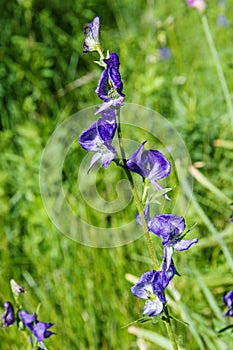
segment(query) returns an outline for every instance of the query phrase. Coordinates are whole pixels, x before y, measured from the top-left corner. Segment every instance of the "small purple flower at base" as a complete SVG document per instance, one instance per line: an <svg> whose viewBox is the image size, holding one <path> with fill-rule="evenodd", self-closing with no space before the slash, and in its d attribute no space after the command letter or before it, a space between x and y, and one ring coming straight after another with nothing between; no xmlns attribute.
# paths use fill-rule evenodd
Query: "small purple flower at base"
<svg viewBox="0 0 233 350"><path fill-rule="evenodd" d="M226 18L225 13L224 15L223 13L219 15L218 18L217 22L219 26L224 27L230 26L229 25L229 24Z"/></svg>
<svg viewBox="0 0 233 350"><path fill-rule="evenodd" d="M224 303L229 307L229 309L225 314L224 312L223 316L229 316L233 317L233 290L229 291L226 295L224 295L222 299L223 299Z"/></svg>
<svg viewBox="0 0 233 350"><path fill-rule="evenodd" d="M100 46L100 39L99 41L100 33L99 35L100 29L100 22L99 17L95 17L91 23L87 24L84 28L84 33L85 37L83 46L84 50L83 53L91 52L94 51L98 51L98 50Z"/></svg>
<svg viewBox="0 0 233 350"><path fill-rule="evenodd" d="M15 315L13 306L9 301L5 301L7 302L4 302L4 307L5 309L4 313L0 316L0 320L3 320L2 324L2 328L9 327L13 325L15 321Z"/></svg>
<svg viewBox="0 0 233 350"><path fill-rule="evenodd" d="M97 110L96 114L107 108L111 106L114 107L118 107L122 105L124 100L125 95L122 93L123 85L120 74L119 69L119 64L120 66L118 55L115 53L111 53L108 59L103 59L103 62L107 65L101 76L97 87L96 92L99 98L103 100L104 102L101 107Z"/></svg>
<svg viewBox="0 0 233 350"><path fill-rule="evenodd" d="M106 168L109 166L110 162L114 159L115 155L115 150L111 143L115 134L116 128L117 127L116 120L116 113L114 109L109 108L101 112L102 117L93 123L86 129L82 132L79 138L79 145L86 150L91 151L96 153L92 158L88 171L88 173L95 163L100 159L101 164Z"/></svg>
<svg viewBox="0 0 233 350"><path fill-rule="evenodd" d="M205 9L206 5L205 0L186 0L187 4L189 7L193 7L200 11L201 12L203 12Z"/></svg>
<svg viewBox="0 0 233 350"><path fill-rule="evenodd" d="M129 158L126 163L129 170L137 173L144 178L148 178L149 181L155 186L157 190L161 190L163 188L156 181L164 178L170 174L171 166L170 162L163 156L163 154L156 150L143 150L144 144L148 141L144 141L139 147ZM165 195L165 199L169 199L167 195Z"/></svg>
<svg viewBox="0 0 233 350"><path fill-rule="evenodd" d="M132 294L139 298L147 300L145 305L143 309L143 315L155 316L160 314L163 310L163 305L166 301L164 295L164 291L168 284L169 284L169 280L164 271L158 271L153 270L148 272L147 272L142 275L139 280L131 289Z"/></svg>
<svg viewBox="0 0 233 350"><path fill-rule="evenodd" d="M30 330L37 340L42 345L43 340L50 337L51 335L55 334L54 332L47 330L50 328L55 324L51 323L47 323L37 320L37 314L35 313L31 315L27 311L23 310L22 309L19 313L21 319L26 327Z"/></svg>
<svg viewBox="0 0 233 350"><path fill-rule="evenodd" d="M171 58L171 53L170 49L166 47L163 47L159 49L159 56L161 61L168 60Z"/></svg>

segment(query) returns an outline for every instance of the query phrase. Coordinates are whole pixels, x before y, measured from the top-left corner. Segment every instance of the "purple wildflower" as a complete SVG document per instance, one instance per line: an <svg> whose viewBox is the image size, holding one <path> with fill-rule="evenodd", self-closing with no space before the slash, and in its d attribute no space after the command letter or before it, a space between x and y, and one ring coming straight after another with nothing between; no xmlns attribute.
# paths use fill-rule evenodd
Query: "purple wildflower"
<svg viewBox="0 0 233 350"><path fill-rule="evenodd" d="M224 27L230 26L229 25L229 23L225 15L226 14L220 13L222 14L219 14L217 21L218 25Z"/></svg>
<svg viewBox="0 0 233 350"><path fill-rule="evenodd" d="M2 325L3 329L5 327L10 327L15 321L15 315L13 306L9 301L5 301L7 302L4 302L4 306L5 310L3 314L0 316L0 320L4 319L3 320Z"/></svg>
<svg viewBox="0 0 233 350"><path fill-rule="evenodd" d="M97 110L96 114L107 108L111 106L118 107L122 105L124 100L125 95L122 93L123 85L120 74L119 69L119 59L117 53L111 53L108 59L103 59L103 62L107 65L101 76L97 87L96 92L99 98L103 100L104 102L101 107Z"/></svg>
<svg viewBox="0 0 233 350"><path fill-rule="evenodd" d="M226 313L225 312L223 316L229 316L233 317L233 290L230 291L226 294L224 295L222 299L223 299L224 303L229 307L229 309Z"/></svg>
<svg viewBox="0 0 233 350"><path fill-rule="evenodd" d="M165 289L169 283L169 279L164 271L158 271L160 272L154 270L147 272L142 275L139 280L131 289L132 294L139 298L145 299L146 303L143 309L143 315L154 316L158 315L158 314L162 313L163 309L163 305L166 301L164 294Z"/></svg>
<svg viewBox="0 0 233 350"><path fill-rule="evenodd" d="M170 266L173 253L173 250L180 251L186 250L190 248L193 244L198 242L198 239L196 238L189 240L183 240L181 235L185 228L185 222L183 217L179 217L175 215L171 214L162 214L153 217L148 223L148 227L149 231L157 235L162 239L162 243L164 247L164 257L166 260L166 270L168 270Z"/></svg>
<svg viewBox="0 0 233 350"><path fill-rule="evenodd" d="M188 6L193 7L197 9L201 12L205 10L206 5L205 0L186 0Z"/></svg>
<svg viewBox="0 0 233 350"><path fill-rule="evenodd" d="M91 52L94 51L98 51L98 50L100 46L100 39L99 41L100 33L99 35L100 29L100 22L99 17L95 17L91 23L87 24L84 28L84 33L85 37L83 46L84 50L83 53Z"/></svg>
<svg viewBox="0 0 233 350"><path fill-rule="evenodd" d="M82 132L79 138L79 142L82 148L89 151L96 152L91 161L88 170L88 173L95 163L100 159L102 165L106 168L109 166L110 162L114 159L115 155L115 150L111 143L113 139L117 126L116 121L116 113L114 109L108 108L110 109L105 110L101 112L102 117L93 123L86 129Z"/></svg>
<svg viewBox="0 0 233 350"><path fill-rule="evenodd" d="M165 60L169 60L171 57L171 53L170 49L166 47L163 47L159 49L159 54L160 60L164 61Z"/></svg>
<svg viewBox="0 0 233 350"><path fill-rule="evenodd" d="M47 329L49 329L55 324L51 323L47 323L37 320L37 315L36 313L32 314L32 315L25 311L26 310L21 310L19 313L21 319L26 327L30 330L37 340L39 342L42 344L43 340L49 337L55 333Z"/></svg>
<svg viewBox="0 0 233 350"><path fill-rule="evenodd" d="M149 202L148 200L144 213L148 228L149 231L159 236L162 240L162 244L164 247L164 251L165 271L168 271L170 269L172 261L173 250L180 251L186 250L190 248L193 244L198 242L198 239L196 238L189 240L183 240L184 235L181 235L185 228L185 222L183 217L179 217L175 215L171 214L167 214L155 215L151 220L149 214ZM136 218L139 224L141 224L141 220L139 214L137 214Z"/></svg>
<svg viewBox="0 0 233 350"><path fill-rule="evenodd" d="M163 188L156 181L159 180L169 175L171 167L170 163L163 155L163 154L156 150L143 150L144 144L148 141L144 141L139 147L129 158L126 163L128 169L139 174L144 178L148 178L149 181L155 186L157 190L161 190ZM166 199L169 199L168 196L164 195Z"/></svg>

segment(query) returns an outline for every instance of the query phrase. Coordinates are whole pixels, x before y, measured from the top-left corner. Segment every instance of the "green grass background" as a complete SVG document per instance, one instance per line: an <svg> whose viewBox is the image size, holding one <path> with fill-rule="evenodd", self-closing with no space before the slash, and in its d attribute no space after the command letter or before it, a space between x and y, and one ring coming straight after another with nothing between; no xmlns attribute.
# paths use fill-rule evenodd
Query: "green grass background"
<svg viewBox="0 0 233 350"><path fill-rule="evenodd" d="M13 300L9 284L11 277L26 287L28 293L22 296L22 306L32 313L41 302L39 320L55 322L57 335L45 341L48 349L120 349L171 349L163 323L138 325L122 328L140 317L143 302L132 295L126 274L138 276L152 268L144 237L118 248L104 249L91 248L74 242L59 232L48 217L42 202L39 186L39 171L42 152L50 136L57 126L75 112L99 103L95 90L101 70L92 62L99 57L82 54L83 27L97 15L101 16L102 42L104 47L119 54L126 101L152 108L170 121L182 137L190 154L193 163L201 162L199 170L205 178L194 179L192 199L185 217L189 228L196 224L189 237L199 237L199 243L186 252L175 255L175 262L182 277L175 277L167 293L171 315L189 324L172 323L180 347L187 349L231 349L233 345L232 333L217 334L217 330L231 323L230 319L221 317L224 310L222 295L233 287L232 267L233 225L230 221L232 196L233 120L228 111L214 61L207 43L198 12L187 7L185 1L121 0L112 1L56 0L13 0L0 2L0 58L0 150L0 221L1 231L0 258L0 304L2 314L4 300ZM228 0L226 9L219 7L216 1L208 1L206 14L231 96L233 88L233 53L232 48L233 26L233 4ZM69 191L70 201L78 205L73 209L80 213L84 204L78 202L77 173L82 153L77 143L71 149L64 164L64 185ZM27 349L28 344L23 335L14 327L0 330L0 343L3 350ZM162 44L170 48L172 55L170 60L158 61L158 52ZM109 180L121 178L119 171L112 167L107 171L101 170L99 175ZM89 208L85 208L91 222L98 226L104 220L99 213L89 212ZM227 15L229 27L217 26L217 17L223 11ZM131 220L137 211L132 203L123 220ZM83 77L83 82L78 88L71 83ZM123 218L112 218L112 225L118 224ZM108 195L102 182L99 190ZM218 139L229 142L216 145Z"/></svg>

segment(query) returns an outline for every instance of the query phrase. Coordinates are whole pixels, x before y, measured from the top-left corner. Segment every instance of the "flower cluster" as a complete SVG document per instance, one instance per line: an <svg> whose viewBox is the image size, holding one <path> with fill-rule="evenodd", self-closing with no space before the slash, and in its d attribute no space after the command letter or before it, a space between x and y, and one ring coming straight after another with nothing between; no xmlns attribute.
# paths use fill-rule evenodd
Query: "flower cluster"
<svg viewBox="0 0 233 350"><path fill-rule="evenodd" d="M40 344L42 347L43 345L42 343L44 339L48 338L55 333L49 330L47 330L55 324L51 323L47 323L37 320L37 315L36 313L32 314L32 315L25 311L26 310L21 310L19 313L20 317L23 322L24 325L29 329L32 334Z"/></svg>
<svg viewBox="0 0 233 350"><path fill-rule="evenodd" d="M21 320L24 326L28 328L31 334L34 338L36 342L36 346L37 345L41 346L36 349L44 349L44 345L43 343L44 339L48 338L55 333L49 330L47 330L55 324L42 322L37 319L37 314L35 313L32 315L28 313L28 312L24 310L20 310L19 312L15 313L14 308L11 302L7 301L4 304L4 313L0 316L0 320L2 320L2 327L10 327L17 321L18 325ZM30 336L30 342L34 347L34 342L32 337Z"/></svg>
<svg viewBox="0 0 233 350"><path fill-rule="evenodd" d="M118 112L124 101L123 86L119 69L119 59L117 53L111 53L105 58L100 50L99 35L99 17L96 17L91 23L86 26L84 30L85 36L84 47L86 52L98 51L100 55L100 63L104 65L104 69L101 75L95 92L102 101L102 105L98 108L95 114L101 116L80 134L79 141L81 147L88 151L95 152L91 160L88 170L88 172L99 159L101 165L107 168L112 161L124 157L124 152L121 153L121 157L117 153L112 143L115 134L120 137L118 132L120 127L117 116ZM160 237L162 241L162 245L164 249L164 256L162 264L162 269L159 271L153 270L143 273L139 280L131 289L132 294L139 298L145 299L146 301L143 311L143 315L156 316L162 313L166 302L165 291L170 281L177 272L173 262L173 254L174 250L181 251L189 249L193 244L197 242L197 238L190 240L183 240L184 236L185 224L184 218L171 214L156 215L151 219L149 214L150 198L147 203L144 209L144 219L146 223L148 231ZM139 146L128 158L123 160L120 165L124 167L126 174L136 173L142 177L144 185L144 191L147 188L145 197L149 198L148 189L147 182L151 183L155 189L159 191L163 189L158 181L165 178L170 174L171 168L171 164L160 151L152 149L146 150L145 145L147 141L145 139ZM142 218L139 214L135 217L140 225L142 222ZM163 190L164 199L170 200Z"/></svg>
<svg viewBox="0 0 233 350"><path fill-rule="evenodd" d="M116 110L123 104L125 95L122 93L123 85L119 69L119 59L117 53L110 53L109 57L103 58L103 55L100 49L99 38L100 24L99 17L95 17L93 21L84 28L85 39L84 42L85 53L88 52L97 51L101 53L101 58L105 68L102 73L95 91L98 96L103 102L101 106L97 110L95 114L99 114L102 116L82 132L79 138L79 142L82 148L89 151L96 152L92 159L88 170L88 172L99 159L101 164L106 168L107 168L116 155L115 148L111 145L117 128L116 115Z"/></svg>

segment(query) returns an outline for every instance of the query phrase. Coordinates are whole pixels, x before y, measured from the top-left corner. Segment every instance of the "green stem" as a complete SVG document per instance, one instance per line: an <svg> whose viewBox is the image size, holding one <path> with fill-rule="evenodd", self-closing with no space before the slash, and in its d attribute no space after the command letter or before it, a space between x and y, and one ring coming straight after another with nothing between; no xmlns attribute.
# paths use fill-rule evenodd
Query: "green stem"
<svg viewBox="0 0 233 350"><path fill-rule="evenodd" d="M143 210L140 199L135 186L134 183L131 173L128 169L126 165L126 159L124 149L122 145L121 133L120 114L120 109L118 109L117 112L117 129L118 139L121 155L121 156L123 163L123 167L127 176L129 181L130 181L132 191L136 204L138 212L140 216L142 225L149 251L153 264L155 270L157 271L159 270L159 266L158 262L153 246L149 231L147 225Z"/></svg>
<svg viewBox="0 0 233 350"><path fill-rule="evenodd" d="M158 261L155 253L150 235L141 203L131 174L126 165L126 159L124 149L122 143L121 133L120 114L120 108L117 111L117 130L119 146L123 163L123 167L131 185L132 191L141 220L147 243L149 251L153 264L155 270L158 271L159 267ZM171 319L170 319L168 310L166 304L164 308L165 318L165 323L168 335L172 344L173 350L178 350L178 347L175 338L171 323ZM145 197L145 188L147 188L147 182L145 185L144 192L143 196Z"/></svg>
<svg viewBox="0 0 233 350"><path fill-rule="evenodd" d="M169 335L170 340L172 344L173 350L178 350L178 346L175 339L174 334L171 323L171 321L168 310L167 306L165 304L164 311L164 312L166 319L165 323L168 335Z"/></svg>
<svg viewBox="0 0 233 350"><path fill-rule="evenodd" d="M233 105L232 103L230 94L222 68L220 60L215 45L210 29L207 18L203 13L201 17L203 27L206 37L208 43L210 48L211 53L213 57L218 75L221 85L225 100L227 105L229 117L230 117L232 124L233 122Z"/></svg>

